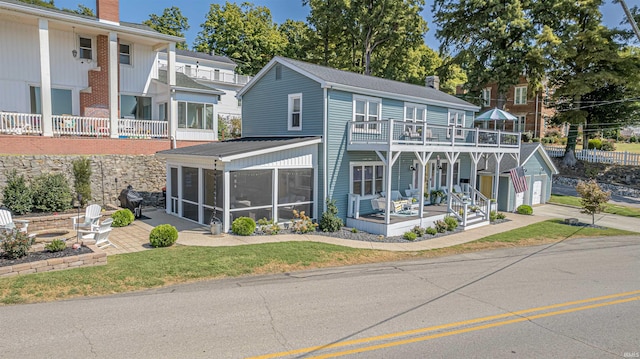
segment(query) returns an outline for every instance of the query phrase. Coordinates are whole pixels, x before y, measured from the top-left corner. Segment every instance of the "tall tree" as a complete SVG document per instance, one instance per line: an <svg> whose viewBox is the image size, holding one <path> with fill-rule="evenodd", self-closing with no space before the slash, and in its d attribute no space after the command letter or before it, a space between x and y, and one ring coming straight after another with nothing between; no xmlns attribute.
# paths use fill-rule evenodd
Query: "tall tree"
<svg viewBox="0 0 640 359"><path fill-rule="evenodd" d="M601 121L594 116L596 110L593 102L596 97L600 99L612 90L635 85L640 64L637 56L626 56L622 51L624 46L615 40L621 32L603 27L601 20L602 16L599 9L603 0L557 0L551 8L540 3L540 8L535 9L544 27L539 39L550 61L549 81L555 91L553 96L557 111L556 120L562 123L569 123L570 127L563 163L568 166L576 165L575 148L579 125L584 124L588 127L590 121ZM589 132L585 131L584 142L588 141Z"/></svg>
<svg viewBox="0 0 640 359"><path fill-rule="evenodd" d="M54 0L48 0L50 1L42 0L18 0L25 3L41 6L44 7L51 8L55 9L56 7L54 4Z"/></svg>
<svg viewBox="0 0 640 359"><path fill-rule="evenodd" d="M447 65L459 65L467 75L468 81L465 87L473 93L479 93L481 86L490 83L496 83L498 88L498 102L500 107L505 104L507 90L513 85L517 84L521 75L526 73L531 90L537 89L542 80L544 68L540 52L535 49L534 37L536 33L536 28L528 10L532 0L491 0L483 1L433 0L434 22L440 26L435 36L441 41L440 51L442 55L451 56L452 61L447 61Z"/></svg>
<svg viewBox="0 0 640 359"><path fill-rule="evenodd" d="M311 31L307 24L301 21L295 21L288 18L284 23L278 26L278 30L286 40L286 44L281 55L291 58L302 60L307 60L309 51Z"/></svg>
<svg viewBox="0 0 640 359"><path fill-rule="evenodd" d="M245 1L241 6L227 2L222 6L215 4L211 4L205 22L201 25L202 29L196 38L195 47L197 51L206 52L214 52L232 58L239 63L237 70L240 74L254 75L275 55L281 54L286 45L286 39L278 30L277 26L273 21L270 11L267 7L254 5Z"/></svg>
<svg viewBox="0 0 640 359"><path fill-rule="evenodd" d="M346 13L347 4L346 0L303 0L302 4L310 6L310 13L307 18L308 26L314 30L310 39L311 43L317 45L311 49L309 56L316 62L325 66L329 66L344 69L348 68L349 41L344 38L344 27L343 23Z"/></svg>
<svg viewBox="0 0 640 359"><path fill-rule="evenodd" d="M149 19L144 21L144 24L161 33L174 36L184 37L184 32L191 28L188 24L188 18L183 15L178 7L173 6L173 7L164 9L162 15L150 14ZM176 48L181 49L188 49L186 42L182 41L176 45Z"/></svg>

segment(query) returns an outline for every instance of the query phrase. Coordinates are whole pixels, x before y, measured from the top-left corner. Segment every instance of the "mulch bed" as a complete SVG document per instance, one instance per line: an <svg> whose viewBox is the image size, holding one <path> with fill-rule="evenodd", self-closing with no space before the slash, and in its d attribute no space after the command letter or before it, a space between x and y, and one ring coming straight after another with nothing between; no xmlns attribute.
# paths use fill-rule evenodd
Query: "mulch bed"
<svg viewBox="0 0 640 359"><path fill-rule="evenodd" d="M24 257L17 259L10 259L1 254L0 258L0 267L6 266L10 266L25 263L27 263L44 260L78 255L92 253L94 252L91 249L85 246L82 246L78 249L74 249L68 246L65 250L57 252L42 251L38 252L30 252Z"/></svg>

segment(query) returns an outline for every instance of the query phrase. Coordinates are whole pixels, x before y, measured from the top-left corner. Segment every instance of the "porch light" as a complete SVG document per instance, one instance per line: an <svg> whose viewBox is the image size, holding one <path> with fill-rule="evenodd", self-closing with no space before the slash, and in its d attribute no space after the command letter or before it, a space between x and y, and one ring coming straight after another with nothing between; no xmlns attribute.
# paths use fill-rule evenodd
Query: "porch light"
<svg viewBox="0 0 640 359"><path fill-rule="evenodd" d="M410 171L416 171L416 167L413 165L412 164L409 168Z"/></svg>
<svg viewBox="0 0 640 359"><path fill-rule="evenodd" d="M72 52L71 51L73 57L75 58L77 57L77 53L78 53L76 49L73 49Z"/></svg>

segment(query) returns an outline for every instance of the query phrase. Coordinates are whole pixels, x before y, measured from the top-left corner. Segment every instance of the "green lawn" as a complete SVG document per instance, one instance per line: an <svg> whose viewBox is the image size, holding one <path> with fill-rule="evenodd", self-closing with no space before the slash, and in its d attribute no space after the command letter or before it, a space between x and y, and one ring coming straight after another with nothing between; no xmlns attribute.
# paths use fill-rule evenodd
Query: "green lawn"
<svg viewBox="0 0 640 359"><path fill-rule="evenodd" d="M615 145L617 151L623 152L640 153L640 143L631 143L617 142Z"/></svg>
<svg viewBox="0 0 640 359"><path fill-rule="evenodd" d="M630 217L640 217L640 208L631 207L608 203L605 206L604 212L607 213ZM582 207L579 197L556 195L551 195L550 203L556 203L560 204L573 206L578 207Z"/></svg>
<svg viewBox="0 0 640 359"><path fill-rule="evenodd" d="M107 265L19 276L0 279L0 304L30 303L89 296L96 296L140 290L199 280L248 275L289 272L304 269L390 261L441 256L502 247L509 245L524 245L539 244L549 240L597 236L629 235L634 233L613 229L600 229L565 225L557 221L547 221L484 238L478 241L448 248L417 252L395 252L360 249L306 241L261 244L227 247L198 247L176 246L133 253L109 256Z"/></svg>

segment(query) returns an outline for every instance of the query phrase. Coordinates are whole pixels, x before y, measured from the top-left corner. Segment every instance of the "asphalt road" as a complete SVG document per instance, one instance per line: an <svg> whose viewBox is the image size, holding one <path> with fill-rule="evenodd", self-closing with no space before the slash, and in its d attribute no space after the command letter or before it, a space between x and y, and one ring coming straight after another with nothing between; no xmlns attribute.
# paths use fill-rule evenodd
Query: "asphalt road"
<svg viewBox="0 0 640 359"><path fill-rule="evenodd" d="M586 239L567 241L552 245L481 252L436 259L357 266L265 276L203 282L123 295L49 303L0 307L0 357L5 358L218 358L271 357L302 358L320 357L373 358L475 357L484 358L550 358L565 357L598 358L637 356L640 346L640 237L612 237L604 239Z"/></svg>

